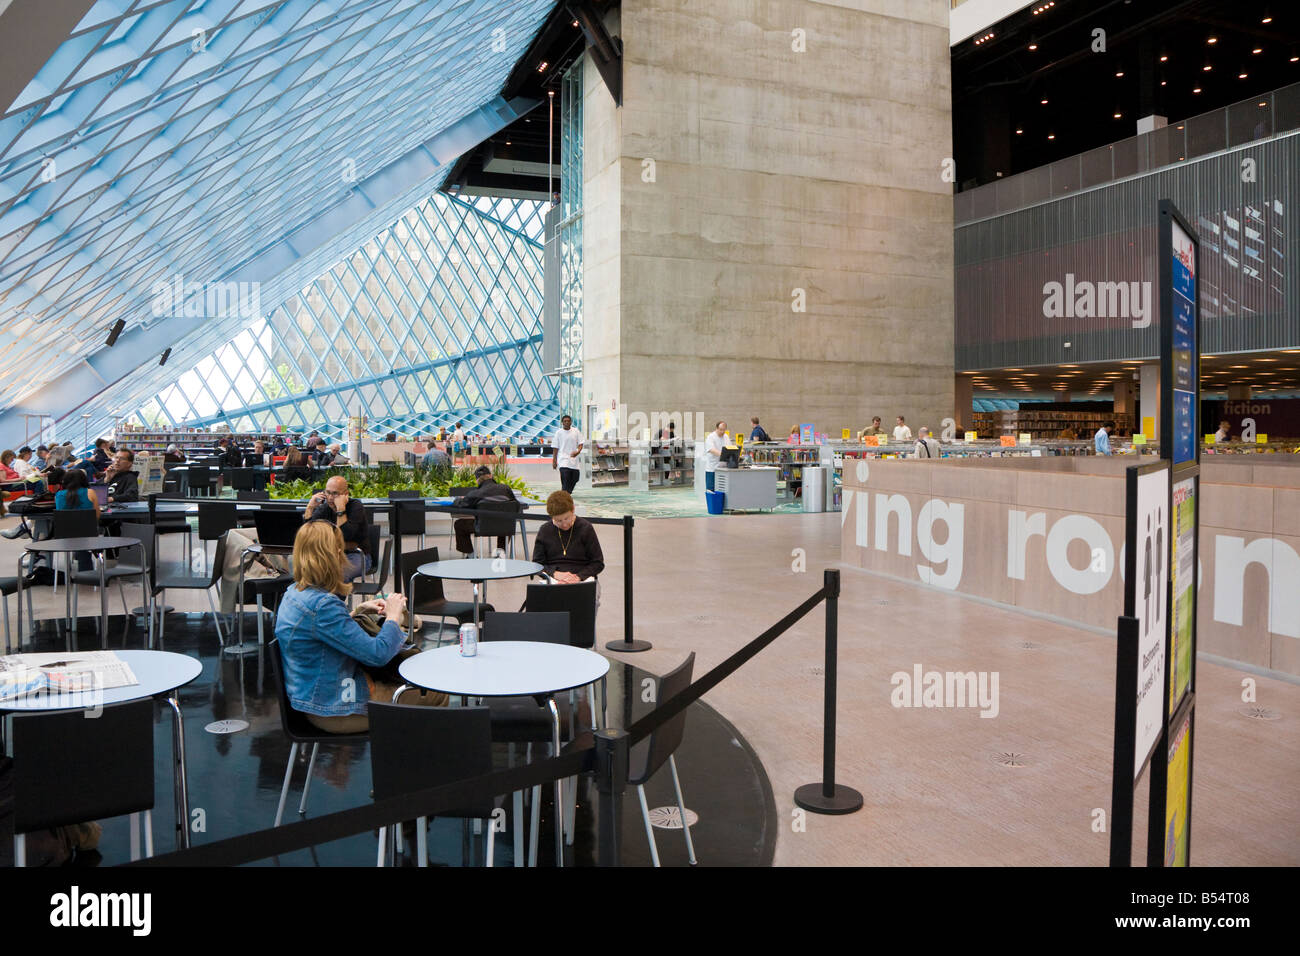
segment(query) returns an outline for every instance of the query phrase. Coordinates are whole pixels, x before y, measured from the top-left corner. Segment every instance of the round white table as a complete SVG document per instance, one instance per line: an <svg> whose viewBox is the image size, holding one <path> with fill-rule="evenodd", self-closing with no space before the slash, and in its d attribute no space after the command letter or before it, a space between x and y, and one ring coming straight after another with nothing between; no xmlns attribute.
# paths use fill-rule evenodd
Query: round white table
<svg viewBox="0 0 1300 956"><path fill-rule="evenodd" d="M474 622L476 626L480 623L480 612L481 592L485 597L487 581L526 577L541 573L544 569L540 563L501 557L487 559L467 558L438 561L420 565L411 577L420 576L436 577L446 580L463 580L473 582ZM413 642L414 634L412 629L407 638Z"/></svg>
<svg viewBox="0 0 1300 956"><path fill-rule="evenodd" d="M509 641L479 641L475 657L462 657L458 645L435 649L411 656L399 665L399 674L408 684L430 690L468 697L546 696L552 719L552 740L555 756L560 755L560 724L553 694L598 682L609 672L609 660L596 652L563 644ZM563 824L564 812L563 781L558 778L555 782L555 822L557 867L563 865ZM395 702L404 689L405 685L393 696ZM438 564L467 564L469 560Z"/></svg>
<svg viewBox="0 0 1300 956"><path fill-rule="evenodd" d="M0 713L84 709L91 711L102 706L155 697L165 697L173 712L174 798L175 802L177 849L189 849L189 816L183 719L176 690L196 679L202 671L202 664L196 659L182 654L151 650L115 650L115 654L130 667L137 680L135 685L62 694L31 695L0 703ZM75 652L71 652L68 659L75 660ZM21 660L25 655L14 655Z"/></svg>

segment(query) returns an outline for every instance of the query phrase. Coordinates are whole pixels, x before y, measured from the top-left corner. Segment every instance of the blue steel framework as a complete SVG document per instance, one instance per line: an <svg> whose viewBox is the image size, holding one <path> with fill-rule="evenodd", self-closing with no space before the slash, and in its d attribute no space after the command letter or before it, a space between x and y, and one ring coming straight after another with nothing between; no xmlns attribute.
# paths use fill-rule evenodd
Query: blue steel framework
<svg viewBox="0 0 1300 956"><path fill-rule="evenodd" d="M562 412L571 415L578 429L584 428L583 376L582 372L583 350L583 61L580 57L564 75L561 94L561 218L559 229L561 282L559 375L557 395Z"/></svg>
<svg viewBox="0 0 1300 956"><path fill-rule="evenodd" d="M342 438L350 415L366 414L370 435L426 432L464 420L466 431L503 436L547 435L559 423L554 382L541 374L542 203L525 200L480 198L460 199L436 194L269 314L196 362L123 417L130 423L162 428L223 425L236 432L320 429L326 437Z"/></svg>
<svg viewBox="0 0 1300 956"><path fill-rule="evenodd" d="M262 310L272 311L331 265L427 196L452 160L531 106L495 95L552 8L555 0L216 0L98 0L0 117L0 410L6 433L21 429L21 413L39 408L63 419L61 430L81 434L80 405L87 403L95 432L113 416L96 396L113 383L136 384L168 345L177 364L233 337L248 315L155 314L157 283L257 282ZM118 318L128 325L115 350L104 348L105 334Z"/></svg>

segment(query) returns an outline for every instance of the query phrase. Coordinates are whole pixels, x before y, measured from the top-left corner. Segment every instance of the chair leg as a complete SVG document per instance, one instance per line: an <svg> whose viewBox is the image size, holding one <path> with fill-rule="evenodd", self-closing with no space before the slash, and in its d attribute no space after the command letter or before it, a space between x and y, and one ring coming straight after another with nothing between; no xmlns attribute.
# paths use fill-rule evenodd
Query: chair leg
<svg viewBox="0 0 1300 956"><path fill-rule="evenodd" d="M314 743L312 746L307 774L298 812L301 815L305 814L305 811L314 770L314 766L319 747L319 743Z"/></svg>
<svg viewBox="0 0 1300 956"><path fill-rule="evenodd" d="M540 820L541 785L532 787L531 801L532 800L529 843L529 867L537 867Z"/></svg>
<svg viewBox="0 0 1300 956"><path fill-rule="evenodd" d="M494 864L494 852L495 822L491 817L486 821L487 831L486 867L493 868Z"/></svg>
<svg viewBox="0 0 1300 956"><path fill-rule="evenodd" d="M637 791L651 855L653 867L660 867L660 862L649 816L648 807L645 794L644 785L637 785Z"/></svg>
<svg viewBox="0 0 1300 956"><path fill-rule="evenodd" d="M145 847L145 858L151 858L154 854L154 849L152 823L152 811L147 809L143 811L144 825Z"/></svg>
<svg viewBox="0 0 1300 956"><path fill-rule="evenodd" d="M129 815L130 838L130 860L133 862L138 861L140 857L140 813L133 813Z"/></svg>
<svg viewBox="0 0 1300 956"><path fill-rule="evenodd" d="M165 615L166 611L165 588L155 598L155 604L157 608L158 618L158 650L164 649Z"/></svg>
<svg viewBox="0 0 1300 956"><path fill-rule="evenodd" d="M292 745L287 763L274 825L277 828L281 823L299 746L295 741ZM381 855L382 853L382 835L383 831L381 829Z"/></svg>
<svg viewBox="0 0 1300 956"><path fill-rule="evenodd" d="M668 761L672 777L688 854L688 859L691 866L697 863L687 820L686 809L674 756L670 755Z"/></svg>
<svg viewBox="0 0 1300 956"><path fill-rule="evenodd" d="M427 839L427 832L428 822L427 818L422 816L416 819L417 866L423 868L428 866Z"/></svg>
<svg viewBox="0 0 1300 956"><path fill-rule="evenodd" d="M379 832L377 861L376 866L382 868L385 863L386 840L389 827L385 826L380 828Z"/></svg>
<svg viewBox="0 0 1300 956"><path fill-rule="evenodd" d="M7 595L0 595L0 599L3 603L3 622L5 642L5 655L12 654L10 624L7 599ZM21 604L17 609L21 614ZM21 637L20 635L19 645L21 649Z"/></svg>
<svg viewBox="0 0 1300 956"><path fill-rule="evenodd" d="M220 616L217 609L211 588L207 588L206 593L209 600L210 608L213 614L219 641L219 645L224 649L225 643L221 625Z"/></svg>
<svg viewBox="0 0 1300 956"><path fill-rule="evenodd" d="M513 795L512 817L514 860L514 866L521 867L525 864L524 852L523 791L515 791Z"/></svg>
<svg viewBox="0 0 1300 956"><path fill-rule="evenodd" d="M14 863L15 867L26 867L26 857L25 834L16 834L14 840Z"/></svg>

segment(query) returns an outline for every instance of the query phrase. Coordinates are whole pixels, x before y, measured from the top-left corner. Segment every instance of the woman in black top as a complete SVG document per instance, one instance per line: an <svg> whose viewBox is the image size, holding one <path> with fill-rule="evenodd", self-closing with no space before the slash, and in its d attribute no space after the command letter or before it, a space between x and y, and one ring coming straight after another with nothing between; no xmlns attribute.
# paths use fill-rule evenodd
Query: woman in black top
<svg viewBox="0 0 1300 956"><path fill-rule="evenodd" d="M543 566L544 571L559 583L575 583L600 574L604 567L603 553L593 525L586 519L576 515L572 496L566 491L557 491L548 496L546 508L551 521L540 526L535 536L532 560Z"/></svg>

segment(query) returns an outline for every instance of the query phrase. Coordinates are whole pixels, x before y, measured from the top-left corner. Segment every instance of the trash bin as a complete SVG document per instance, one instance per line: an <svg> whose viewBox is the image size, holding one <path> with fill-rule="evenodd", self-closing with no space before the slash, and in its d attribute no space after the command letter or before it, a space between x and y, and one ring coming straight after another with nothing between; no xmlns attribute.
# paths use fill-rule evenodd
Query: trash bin
<svg viewBox="0 0 1300 956"><path fill-rule="evenodd" d="M803 512L808 513L820 513L825 511L827 479L827 468L823 466L804 466L802 470L802 490Z"/></svg>
<svg viewBox="0 0 1300 956"><path fill-rule="evenodd" d="M725 496L724 492L710 490L706 492L706 503L708 515L722 515L724 510Z"/></svg>

